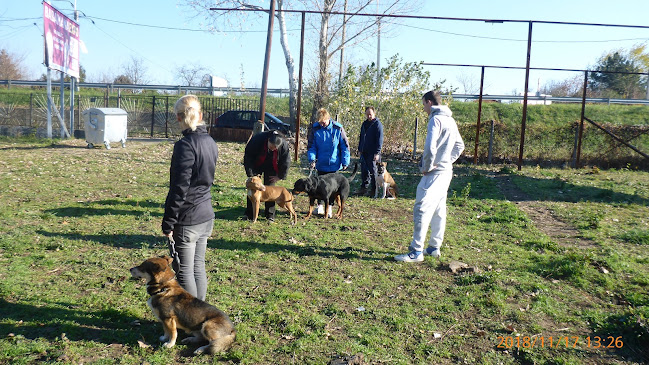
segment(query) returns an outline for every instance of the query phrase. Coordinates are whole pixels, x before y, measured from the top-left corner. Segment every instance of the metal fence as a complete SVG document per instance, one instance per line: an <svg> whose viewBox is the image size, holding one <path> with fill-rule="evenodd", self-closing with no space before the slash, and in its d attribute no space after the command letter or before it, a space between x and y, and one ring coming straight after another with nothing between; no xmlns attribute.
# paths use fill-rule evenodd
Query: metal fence
<svg viewBox="0 0 649 365"><path fill-rule="evenodd" d="M179 95L143 95L122 93L115 95L106 94L97 96L75 95L74 130L84 131L82 112L88 108L117 107L128 112L128 137L168 137L180 134L173 112L173 106ZM484 120L477 132L475 108L463 110L455 103L454 114L466 145L464 156L467 160L482 163L502 162L515 163L520 145L521 125L515 122L519 118L518 113L507 117L488 110L482 110ZM589 164L607 167L649 167L649 160L626 146L622 141L632 144L645 153L649 152L649 124L646 120L628 125L620 125L592 116L592 120L604 124L605 128L617 136L619 141L590 124L586 126L581 139L581 165ZM533 124L527 126L524 158L526 164L538 164L544 166L574 166L577 148L580 115L577 110L569 117L570 121L545 125ZM30 134L44 138L47 118L47 101L45 92L26 93L0 93L0 133L13 135ZM408 120L392 120L384 113L381 117L386 132L385 151L393 156L416 158L421 151L426 133L426 120ZM228 110L258 110L260 101L256 98L199 96L204 112L204 120L211 125L220 114ZM352 148L357 144L358 130L361 121L341 115L338 120L346 127ZM633 102L639 108L646 109L649 116L649 106L637 100L587 100L591 103L613 104ZM472 95L454 95L455 100L472 99ZM480 136L476 157L474 150L476 136ZM54 103L59 104L58 95L53 95ZM566 101L559 98L551 98L554 102ZM54 120L54 129L58 128L58 121ZM66 108L66 121L69 114L69 108ZM547 108L541 105L533 108ZM69 106L69 99L64 103ZM511 99L519 99L510 95Z"/></svg>
<svg viewBox="0 0 649 365"><path fill-rule="evenodd" d="M578 166L595 165L605 168L649 168L649 160L643 154L649 153L649 106L641 102L637 105L617 106L613 108L629 108L628 113L622 112L615 116L597 114L597 110L589 111L594 104L590 104L587 110L589 118L614 135L617 139L593 124L586 123L581 138L581 155ZM452 102L451 108L465 143L464 160L480 164L503 163L517 163L520 145L521 128L520 117L522 108L519 103L509 109L500 103L493 103L482 110L483 120L479 127L477 121L477 104L470 102ZM547 110L554 107L542 105L530 106L531 114L544 113L543 122L527 124L523 157L525 165L538 165L544 167L575 167L579 142L580 114L580 104L574 103L574 107L555 115ZM391 115L384 110L379 116L384 126L384 153L403 158L419 158L426 138L427 119L423 116L404 121L397 115ZM353 148L357 144L362 118L338 114L337 119L344 125ZM639 120L632 120L630 115L645 116ZM600 106L609 109L608 104L605 100ZM638 108L632 114L630 108ZM476 136L479 143L476 151Z"/></svg>
<svg viewBox="0 0 649 365"><path fill-rule="evenodd" d="M83 111L90 108L120 108L126 111L128 115L127 123L129 136L168 137L180 133L173 111L173 106L180 96L176 95L121 95L85 96L78 93L75 97L74 123L73 130L78 131L83 131L85 127L83 117ZM4 129L14 129L14 134L34 134L41 137L47 123L47 97L45 93L23 93L9 94L0 94L0 125ZM203 110L203 117L206 123L212 124L217 117L227 110L259 110L259 99L252 99L206 96L199 96ZM65 108L66 123L69 123L70 108ZM53 94L54 103L60 106L60 97ZM59 125L58 120L54 119L53 126L56 130ZM65 105L69 105L69 96L66 95Z"/></svg>

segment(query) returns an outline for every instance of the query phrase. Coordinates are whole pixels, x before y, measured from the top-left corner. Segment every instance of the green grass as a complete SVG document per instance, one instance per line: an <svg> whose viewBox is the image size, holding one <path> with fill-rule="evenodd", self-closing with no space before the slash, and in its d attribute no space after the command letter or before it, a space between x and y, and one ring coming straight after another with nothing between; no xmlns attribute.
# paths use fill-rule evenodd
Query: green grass
<svg viewBox="0 0 649 365"><path fill-rule="evenodd" d="M413 163L390 159L388 168L399 185L402 196L394 201L350 197L343 221L315 218L291 227L288 214L281 212L273 225L261 218L255 225L238 219L246 208L241 144L219 143L220 157L213 193L216 220L207 255L208 301L228 313L238 328L237 340L231 351L213 357L191 357L194 347L179 344L173 349L160 348L161 327L148 308L144 283L131 280L128 270L148 257L167 253L160 229L172 143L131 143L125 148L87 150L83 141L52 141L0 138L0 181L2 200L0 234L0 363L81 363L104 364L233 363L256 364L301 363L326 364L337 355L361 354L368 363L584 364L649 362L649 258L647 251L649 173L624 170L571 170L526 168L520 173L505 165L489 169L458 166L449 192L446 240L441 261L428 258L421 264L394 263L393 256L406 250L412 233L412 208L419 175ZM593 245L575 248L544 235L541 229L499 190L490 172L510 174L513 182L533 200L575 228ZM543 337L578 336L577 347L498 348L502 337ZM586 337L620 337L624 346L605 350L586 347ZM477 273L454 275L445 268L454 259L479 268ZM284 186L289 187L307 171L295 163ZM295 198L300 219L305 215L307 198Z"/></svg>

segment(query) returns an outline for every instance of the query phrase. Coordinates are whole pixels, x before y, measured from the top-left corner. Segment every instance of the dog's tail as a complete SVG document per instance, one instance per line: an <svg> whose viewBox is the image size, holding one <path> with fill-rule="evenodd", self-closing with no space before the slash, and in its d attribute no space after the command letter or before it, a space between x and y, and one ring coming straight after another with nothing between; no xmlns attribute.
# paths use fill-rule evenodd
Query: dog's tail
<svg viewBox="0 0 649 365"><path fill-rule="evenodd" d="M236 333L234 330L231 334L218 338L210 342L208 345L204 346L207 353L211 355L226 351L232 346L236 338Z"/></svg>
<svg viewBox="0 0 649 365"><path fill-rule="evenodd" d="M356 175L358 167L358 162L356 162L354 168L354 169L351 175L348 179L349 182L352 182Z"/></svg>

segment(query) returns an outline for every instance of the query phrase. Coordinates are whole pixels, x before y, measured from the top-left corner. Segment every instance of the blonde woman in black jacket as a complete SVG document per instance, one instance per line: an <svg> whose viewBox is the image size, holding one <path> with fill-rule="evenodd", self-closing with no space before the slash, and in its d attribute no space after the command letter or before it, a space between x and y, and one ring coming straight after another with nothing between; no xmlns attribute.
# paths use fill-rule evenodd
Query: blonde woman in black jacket
<svg viewBox="0 0 649 365"><path fill-rule="evenodd" d="M179 124L182 129L183 138L175 143L170 168L170 185L165 204L165 211L162 223L163 234L169 238L170 250L175 259L174 266L180 285L191 294L200 299L205 300L207 288L207 278L205 268L205 254L207 246L207 240L210 236L213 228L214 214L211 198L211 187L213 183L218 153L217 145L209 135L202 119L201 105L197 97L193 95L182 96L176 103L174 109Z"/></svg>

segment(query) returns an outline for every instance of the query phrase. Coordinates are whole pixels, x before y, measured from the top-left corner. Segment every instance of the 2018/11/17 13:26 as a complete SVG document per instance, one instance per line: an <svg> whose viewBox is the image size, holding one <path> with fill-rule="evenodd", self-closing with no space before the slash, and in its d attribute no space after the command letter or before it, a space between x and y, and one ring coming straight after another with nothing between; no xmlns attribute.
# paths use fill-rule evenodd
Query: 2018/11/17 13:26
<svg viewBox="0 0 649 365"><path fill-rule="evenodd" d="M498 336L499 342L496 348L533 348L537 347L546 348L557 348L561 347L570 348L576 348L582 344L589 348L601 349L616 348L622 348L624 344L621 337L607 336L603 337L597 336L588 336L583 338L578 336L561 336L557 337L549 336Z"/></svg>

